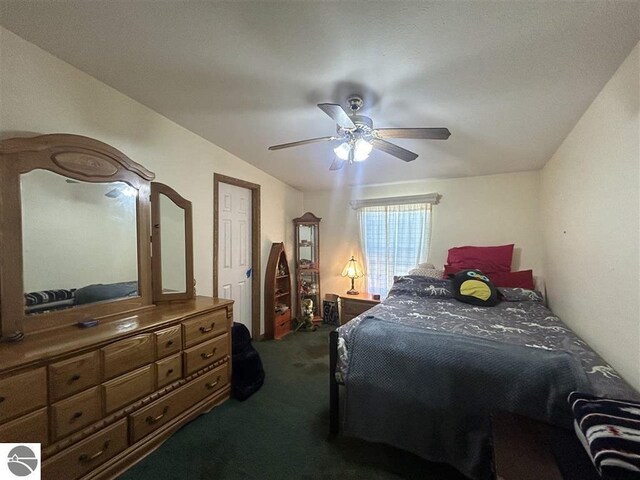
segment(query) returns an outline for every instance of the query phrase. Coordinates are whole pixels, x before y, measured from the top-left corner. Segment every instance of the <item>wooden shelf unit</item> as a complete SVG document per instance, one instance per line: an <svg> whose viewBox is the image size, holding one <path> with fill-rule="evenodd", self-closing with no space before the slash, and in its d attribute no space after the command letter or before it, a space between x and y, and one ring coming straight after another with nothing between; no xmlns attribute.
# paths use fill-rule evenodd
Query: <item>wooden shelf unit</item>
<svg viewBox="0 0 640 480"><path fill-rule="evenodd" d="M296 277L297 313L299 319L302 314L302 302L307 299L311 299L313 303L313 323L317 325L322 322L322 304L320 288L319 234L319 226L321 219L310 212L306 212L303 216L294 219L296 264Z"/></svg>
<svg viewBox="0 0 640 480"><path fill-rule="evenodd" d="M265 339L279 339L292 331L292 312L291 279L289 271L289 267L284 248L284 243L273 243L271 249L268 260L266 270L264 303L265 319ZM283 311L277 307L287 307Z"/></svg>

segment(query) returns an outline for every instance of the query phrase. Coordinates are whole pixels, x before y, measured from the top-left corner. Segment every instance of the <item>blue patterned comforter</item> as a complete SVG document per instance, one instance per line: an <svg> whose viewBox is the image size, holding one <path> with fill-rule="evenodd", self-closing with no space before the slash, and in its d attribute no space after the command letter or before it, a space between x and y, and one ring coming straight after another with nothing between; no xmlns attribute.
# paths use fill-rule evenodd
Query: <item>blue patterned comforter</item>
<svg viewBox="0 0 640 480"><path fill-rule="evenodd" d="M474 480L489 479L489 414L504 410L559 424L570 424L571 418L566 398L570 391L577 389L604 396L638 400L638 394L605 362L544 305L540 293L522 289L500 289L505 300L494 307L478 307L459 302L452 297L449 281L417 276L407 276L398 278L385 301L339 328L337 377L345 386L343 401L343 427L345 434L402 448L430 460L449 463Z"/></svg>
<svg viewBox="0 0 640 480"><path fill-rule="evenodd" d="M338 381L342 383L348 373L350 336L363 319L369 316L386 321L432 331L480 338L537 349L568 352L578 358L591 385L592 393L600 396L640 400L640 395L625 382L612 367L608 364L544 305L542 296L538 292L516 288L499 288L504 300L495 307L478 307L463 303L453 298L449 281L421 276L404 276L397 279L387 298L381 303L339 328L337 376Z"/></svg>

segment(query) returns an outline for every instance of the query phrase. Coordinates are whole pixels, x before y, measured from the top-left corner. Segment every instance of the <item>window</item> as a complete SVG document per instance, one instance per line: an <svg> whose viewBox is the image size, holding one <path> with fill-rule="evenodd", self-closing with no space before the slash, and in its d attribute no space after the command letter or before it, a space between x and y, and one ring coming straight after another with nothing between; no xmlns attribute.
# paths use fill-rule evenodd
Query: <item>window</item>
<svg viewBox="0 0 640 480"><path fill-rule="evenodd" d="M403 275L418 264L426 261L429 249L431 210L431 203L399 203L403 200L399 197L398 204L388 203L391 199L383 205L361 206L357 207L360 227L360 238L367 282L367 290L372 293L380 293L383 298L392 286L394 275Z"/></svg>

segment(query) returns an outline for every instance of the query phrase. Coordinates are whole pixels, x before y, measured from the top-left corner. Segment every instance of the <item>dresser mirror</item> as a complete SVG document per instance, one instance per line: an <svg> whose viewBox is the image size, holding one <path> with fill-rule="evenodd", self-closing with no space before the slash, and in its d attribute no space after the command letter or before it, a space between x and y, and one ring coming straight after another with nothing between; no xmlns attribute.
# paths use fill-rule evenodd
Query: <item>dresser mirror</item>
<svg viewBox="0 0 640 480"><path fill-rule="evenodd" d="M152 248L153 270L153 298L155 302L162 301L179 300L193 297L194 292L193 279L192 217L192 203L185 199L170 187L161 183L153 182L151 186L152 218Z"/></svg>
<svg viewBox="0 0 640 480"><path fill-rule="evenodd" d="M137 190L124 182L94 183L71 179L48 170L36 169L20 175L22 218L23 289L25 293L25 313L32 315L118 298L138 296L137 228L136 217Z"/></svg>
<svg viewBox="0 0 640 480"><path fill-rule="evenodd" d="M50 330L134 312L153 306L151 239L151 184L154 174L116 149L98 140L76 135L53 134L29 138L14 138L0 142L0 237L2 244L0 255L0 336L2 341L18 340L25 334ZM163 225L162 250L154 253L154 262L159 263L158 272L164 272L158 285L177 295L176 299L193 298L193 280L191 204L164 185L160 190L164 196L157 211L163 218L156 223Z"/></svg>

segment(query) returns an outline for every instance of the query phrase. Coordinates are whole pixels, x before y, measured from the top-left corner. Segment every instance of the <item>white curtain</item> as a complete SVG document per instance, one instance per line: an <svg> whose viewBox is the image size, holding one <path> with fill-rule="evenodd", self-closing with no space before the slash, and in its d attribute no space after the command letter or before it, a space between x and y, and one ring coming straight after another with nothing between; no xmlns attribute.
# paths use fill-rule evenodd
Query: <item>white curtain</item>
<svg viewBox="0 0 640 480"><path fill-rule="evenodd" d="M427 261L429 249L431 214L431 204L427 203L391 205L362 207L357 209L360 228L360 238L367 283L367 292L372 293L379 293L384 298L392 285L394 275L403 275L418 264Z"/></svg>

